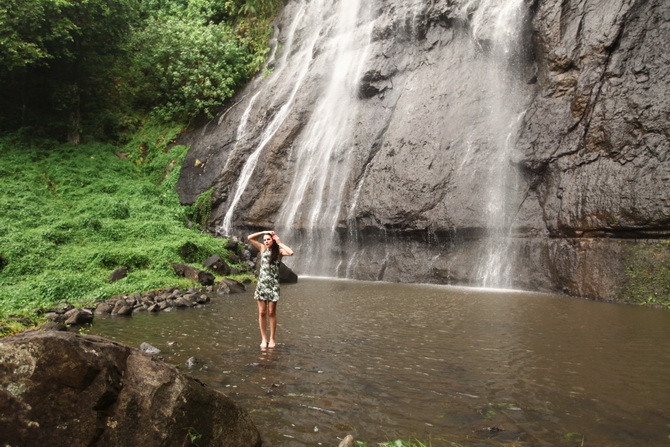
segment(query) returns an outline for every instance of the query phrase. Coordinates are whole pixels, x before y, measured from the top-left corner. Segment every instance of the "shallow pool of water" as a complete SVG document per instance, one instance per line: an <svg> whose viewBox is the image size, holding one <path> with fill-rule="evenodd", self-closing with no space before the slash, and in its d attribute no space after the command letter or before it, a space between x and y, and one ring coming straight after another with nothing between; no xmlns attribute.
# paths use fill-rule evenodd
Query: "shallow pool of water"
<svg viewBox="0 0 670 447"><path fill-rule="evenodd" d="M261 352L253 291L217 299L202 308L155 314L140 313L130 317L98 317L91 332L134 346L146 341L162 350L164 359L231 397L249 411L268 446L334 446L349 433L371 445L394 439L417 439L433 446L669 446L670 434L670 312L532 293L305 278L297 284L283 286L278 311L278 348ZM200 361L190 370L185 363L192 355Z"/></svg>

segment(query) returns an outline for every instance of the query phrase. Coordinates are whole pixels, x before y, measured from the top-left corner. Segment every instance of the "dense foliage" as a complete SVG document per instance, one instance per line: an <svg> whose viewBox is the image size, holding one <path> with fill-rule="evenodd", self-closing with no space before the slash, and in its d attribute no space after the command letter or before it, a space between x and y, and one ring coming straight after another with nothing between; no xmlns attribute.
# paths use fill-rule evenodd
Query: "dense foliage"
<svg viewBox="0 0 670 447"><path fill-rule="evenodd" d="M176 276L168 262L194 262L193 258L184 260L179 248L190 242L200 251L195 256L200 262L215 252L225 256L225 241L186 227L193 210L181 206L174 188L186 147L174 146L166 151L167 145L179 129L146 128L126 149L129 160L118 156L119 147L102 144L75 145L41 141L32 144L7 138L0 139L0 174L4 180L0 193L0 320L12 314L26 315L34 308L47 307L64 300L79 304L122 293L131 293L176 285L185 287L193 284ZM121 265L131 269L128 277L113 284L108 281L110 273Z"/></svg>
<svg viewBox="0 0 670 447"><path fill-rule="evenodd" d="M113 105L114 65L124 55L123 44L139 17L137 0L7 0L0 8L0 100L4 106L0 110L0 131L28 126L78 143L83 125L90 124L94 115L97 127L103 127Z"/></svg>
<svg viewBox="0 0 670 447"><path fill-rule="evenodd" d="M0 6L0 97L3 107L0 111L0 132L25 128L32 133L77 143L84 134L99 139L119 136L119 132L136 130L140 118L149 113L165 121L176 120L186 121L200 114L211 114L261 67L268 49L269 23L280 4L279 0L8 0Z"/></svg>
<svg viewBox="0 0 670 447"><path fill-rule="evenodd" d="M168 145L189 120L217 110L263 65L268 49L269 25L282 0L7 0L0 5L0 171L4 183L0 193L0 321L6 329L9 315L25 315L63 300L77 304L122 293L131 293L175 285L188 286L192 282L175 276L169 262L199 262L214 253L225 254L223 242L186 226L188 219L203 225L211 210L211 190L190 207L180 206L174 188L187 147ZM123 265L131 270L127 278L112 284L108 280L110 272ZM183 259L180 247L197 247L192 259Z"/></svg>

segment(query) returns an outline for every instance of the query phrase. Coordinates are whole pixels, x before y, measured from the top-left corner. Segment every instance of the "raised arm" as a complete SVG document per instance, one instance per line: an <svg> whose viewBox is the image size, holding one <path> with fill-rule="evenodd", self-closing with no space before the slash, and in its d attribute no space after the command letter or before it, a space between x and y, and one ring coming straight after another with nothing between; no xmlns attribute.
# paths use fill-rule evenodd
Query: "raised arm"
<svg viewBox="0 0 670 447"><path fill-rule="evenodd" d="M294 252L290 247L284 244L280 241L279 236L273 233L272 232L275 241L279 247L280 249L280 254L283 256L293 256Z"/></svg>
<svg viewBox="0 0 670 447"><path fill-rule="evenodd" d="M262 235L265 234L270 234L273 232L269 231L261 231L248 235L247 238L252 245L260 251L262 252L265 248L264 245L259 242L258 242L257 238Z"/></svg>

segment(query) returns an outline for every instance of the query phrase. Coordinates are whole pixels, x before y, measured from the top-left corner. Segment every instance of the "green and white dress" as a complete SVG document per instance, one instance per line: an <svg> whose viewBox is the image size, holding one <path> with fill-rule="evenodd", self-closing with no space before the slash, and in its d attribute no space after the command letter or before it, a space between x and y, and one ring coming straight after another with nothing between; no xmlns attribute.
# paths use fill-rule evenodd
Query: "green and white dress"
<svg viewBox="0 0 670 447"><path fill-rule="evenodd" d="M271 253L271 249L265 249L262 256L258 280L254 296L256 300L270 301L277 302L279 299L280 286L279 288L279 267L281 255L280 255L272 262L270 262Z"/></svg>

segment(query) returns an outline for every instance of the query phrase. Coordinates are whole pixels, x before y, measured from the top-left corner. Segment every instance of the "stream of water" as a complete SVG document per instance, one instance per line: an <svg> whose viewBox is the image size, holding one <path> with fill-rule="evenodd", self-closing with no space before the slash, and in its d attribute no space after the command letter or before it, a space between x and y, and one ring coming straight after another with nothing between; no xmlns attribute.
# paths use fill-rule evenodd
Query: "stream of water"
<svg viewBox="0 0 670 447"><path fill-rule="evenodd" d="M335 446L349 433L373 446L380 442L397 439L417 439L431 446L647 446L668 446L670 428L670 313L646 308L595 302L535 293L304 278L298 284L284 285L278 309L278 348L261 352L253 290L217 299L202 308L155 314L139 313L131 317L97 317L92 332L134 346L146 341L162 350L163 358L231 397L249 411L268 446ZM185 363L192 355L201 362L190 370Z"/></svg>

